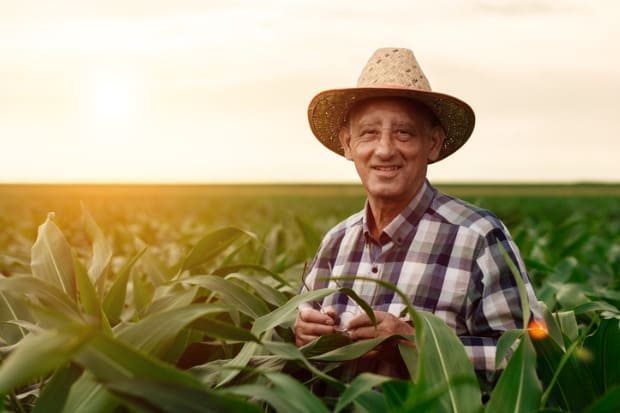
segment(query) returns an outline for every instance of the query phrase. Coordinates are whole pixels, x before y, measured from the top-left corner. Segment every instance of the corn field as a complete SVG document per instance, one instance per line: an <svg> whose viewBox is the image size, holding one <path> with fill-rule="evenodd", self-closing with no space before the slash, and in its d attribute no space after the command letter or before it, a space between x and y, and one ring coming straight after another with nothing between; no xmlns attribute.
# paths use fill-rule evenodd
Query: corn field
<svg viewBox="0 0 620 413"><path fill-rule="evenodd" d="M437 317L409 306L408 310L416 328L414 347L399 346L411 380L397 380L368 373L348 378L343 367L392 337L352 343L345 335L329 335L297 349L292 330L298 304L335 293L338 289L324 289L297 296L305 265L313 258L323 233L345 217L363 207L363 195L358 187L160 187L4 187L0 188L0 393L4 412L383 412L620 412L620 191L615 187L584 193L566 187L562 193L510 194L490 189L464 193L464 198L492 210L507 224L523 255L544 313L544 320L526 320L525 329L505 332L498 344L498 363L511 351L511 357L493 391L482 393L472 366L457 335ZM328 397L309 391L316 383L331 389Z"/></svg>

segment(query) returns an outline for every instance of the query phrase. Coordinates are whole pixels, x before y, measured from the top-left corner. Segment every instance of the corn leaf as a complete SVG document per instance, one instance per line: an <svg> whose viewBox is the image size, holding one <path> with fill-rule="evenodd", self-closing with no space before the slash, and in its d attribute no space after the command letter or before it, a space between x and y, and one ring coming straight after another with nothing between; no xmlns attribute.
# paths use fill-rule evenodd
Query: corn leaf
<svg viewBox="0 0 620 413"><path fill-rule="evenodd" d="M502 374L496 386L486 407L486 411L490 413L500 413L504 412L517 413L527 413L538 410L542 393L541 385L536 374L536 352L528 335L524 335L519 345L512 356L506 368Z"/></svg>
<svg viewBox="0 0 620 413"><path fill-rule="evenodd" d="M0 394L6 394L17 387L25 384L30 381L46 375L55 369L63 365L76 354L93 335L95 330L93 326L84 325L80 326L66 326L61 330L47 330L37 334L31 334L22 339L12 353L5 359L0 367Z"/></svg>
<svg viewBox="0 0 620 413"><path fill-rule="evenodd" d="M264 375L272 382L272 387L252 385L239 386L228 388L226 391L266 401L279 413L288 413L292 412L301 413L328 413L326 406L322 403L320 399L309 391L307 387L291 377L285 374L277 372L264 372Z"/></svg>
<svg viewBox="0 0 620 413"><path fill-rule="evenodd" d="M611 413L620 411L620 386L618 386L608 390L605 394L589 407L586 411L586 413Z"/></svg>
<svg viewBox="0 0 620 413"><path fill-rule="evenodd" d="M288 299L286 295L280 291L270 286L261 280L244 274L232 273L225 277L225 279L237 279L242 281L249 285L263 300L275 306L282 306Z"/></svg>
<svg viewBox="0 0 620 413"><path fill-rule="evenodd" d="M335 413L339 412L357 400L362 395L367 392L372 391L373 388L377 387L390 380L391 378L384 376L368 373L362 373L353 380L350 384L346 386L346 390L341 395L333 411Z"/></svg>
<svg viewBox="0 0 620 413"><path fill-rule="evenodd" d="M119 379L111 381L103 381L104 385L110 392L129 405L141 412L166 413L225 413L238 412L259 413L263 411L256 405L237 397L219 392L172 383L143 379Z"/></svg>
<svg viewBox="0 0 620 413"><path fill-rule="evenodd" d="M0 290L0 342L10 345L15 344L27 335L27 330L17 322L23 320L32 320L30 313L24 303L19 299L4 291ZM0 285L5 281L5 277L0 277Z"/></svg>
<svg viewBox="0 0 620 413"><path fill-rule="evenodd" d="M141 352L116 339L98 333L89 342L74 358L76 362L88 370L100 381L113 381L119 379L132 377L154 379L196 388L201 388L200 382L192 376L165 363Z"/></svg>
<svg viewBox="0 0 620 413"><path fill-rule="evenodd" d="M499 368L500 364L508 354L515 341L525 334L526 334L526 330L511 330L504 332L497 342L496 349L496 353L495 364L496 368Z"/></svg>
<svg viewBox="0 0 620 413"><path fill-rule="evenodd" d="M187 306L173 309L162 312L151 314L138 322L130 325L118 333L118 338L122 341L143 352L155 355L159 355L163 354L179 333L183 329L198 319L207 315L218 314L227 311L225 307L213 305L194 304Z"/></svg>
<svg viewBox="0 0 620 413"><path fill-rule="evenodd" d="M311 357L309 358L314 361L331 362L336 362L347 361L357 359L384 342L393 339L407 339L407 337L398 335L394 335L392 336L384 336L366 340L361 340L339 348Z"/></svg>
<svg viewBox="0 0 620 413"><path fill-rule="evenodd" d="M293 297L285 304L271 312L255 320L252 331L255 335L259 336L268 330L280 325L288 321L291 321L292 316L296 314L298 306L305 302L312 302L323 298L334 293L338 289L328 288L306 292Z"/></svg>
<svg viewBox="0 0 620 413"><path fill-rule="evenodd" d="M242 237L247 236L256 238L255 234L233 227L226 227L221 229L211 232L198 241L185 258L181 267L181 271L192 269L198 266L203 265L211 261L229 247L233 243Z"/></svg>
<svg viewBox="0 0 620 413"><path fill-rule="evenodd" d="M69 364L56 371L50 380L45 385L42 392L37 400L32 413L62 412L69 394L71 387L82 374L82 370L74 364Z"/></svg>
<svg viewBox="0 0 620 413"><path fill-rule="evenodd" d="M237 264L233 265L223 266L218 268L212 272L213 275L224 276L233 273L237 273L244 270L249 270L265 274L277 281L281 285L290 286L290 283L283 278L278 273L274 272L263 266L254 264Z"/></svg>
<svg viewBox="0 0 620 413"><path fill-rule="evenodd" d="M237 308L242 312L254 318L257 318L269 313L269 309L265 302L238 285L232 282L217 276L209 275L200 275L181 280L181 283L189 285L196 285L219 294L224 302Z"/></svg>
<svg viewBox="0 0 620 413"><path fill-rule="evenodd" d="M418 349L419 359L418 375L416 383L425 383L431 390L447 386L440 400L440 408L436 411L457 412L479 412L481 408L481 396L479 386L471 363L461 342L454 332L445 322L434 315L423 311L415 311L412 318L416 329L416 345Z"/></svg>
<svg viewBox="0 0 620 413"><path fill-rule="evenodd" d="M0 280L0 290L14 295L26 295L35 297L44 307L63 316L74 319L81 319L81 315L77 308L76 303L72 300L62 291L55 286L44 280L28 276L15 276ZM25 299L24 302L29 303Z"/></svg>
<svg viewBox="0 0 620 413"><path fill-rule="evenodd" d="M64 236L53 220L54 215L50 213L45 221L38 229L38 235L36 240L31 249L31 268L33 276L44 280L50 284L57 287L74 300L76 299L76 291L73 259L71 249Z"/></svg>
<svg viewBox="0 0 620 413"><path fill-rule="evenodd" d="M91 372L85 371L79 379L70 387L69 395L62 411L63 413L86 412L109 413L114 412L119 404L118 399L110 394L101 384Z"/></svg>
<svg viewBox="0 0 620 413"><path fill-rule="evenodd" d="M120 270L115 280L103 301L103 308L105 313L112 324L118 324L125 304L128 281L133 267L139 258L143 255L147 248L144 248L137 254L127 261Z"/></svg>
<svg viewBox="0 0 620 413"><path fill-rule="evenodd" d="M244 328L237 327L233 324L212 319L203 318L191 324L191 328L202 330L206 336L222 340L241 341L249 341L260 342L259 339L248 330Z"/></svg>
<svg viewBox="0 0 620 413"><path fill-rule="evenodd" d="M618 359L620 344L620 322L614 318L607 319L603 318L596 332L585 339L584 345L585 351L589 352L590 360L586 359L585 363L591 372L598 391L601 394L607 392L620 385L620 363Z"/></svg>
<svg viewBox="0 0 620 413"><path fill-rule="evenodd" d="M82 202L82 215L86 232L87 233L92 244L92 257L88 269L88 275L93 283L97 283L101 276L105 274L112 257L112 247L111 245L104 235L103 232ZM103 284L102 282L97 284L102 288Z"/></svg>

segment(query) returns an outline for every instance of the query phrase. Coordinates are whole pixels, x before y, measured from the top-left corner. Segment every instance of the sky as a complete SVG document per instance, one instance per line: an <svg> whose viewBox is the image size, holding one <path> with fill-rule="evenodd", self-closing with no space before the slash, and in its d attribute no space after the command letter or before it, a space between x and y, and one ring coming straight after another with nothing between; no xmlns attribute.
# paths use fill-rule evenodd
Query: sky
<svg viewBox="0 0 620 413"><path fill-rule="evenodd" d="M194 0L75 0L0 0L0 183L41 182L146 182L151 183L358 182L352 163L324 148L313 136L307 123L307 105L315 94L327 89L353 87L369 56L379 47L405 47L413 50L434 91L450 94L470 103L476 114L476 127L470 140L457 153L429 167L429 179L441 182L619 182L620 128L620 2L613 0L455 0L351 1L315 0L218 1Z"/></svg>

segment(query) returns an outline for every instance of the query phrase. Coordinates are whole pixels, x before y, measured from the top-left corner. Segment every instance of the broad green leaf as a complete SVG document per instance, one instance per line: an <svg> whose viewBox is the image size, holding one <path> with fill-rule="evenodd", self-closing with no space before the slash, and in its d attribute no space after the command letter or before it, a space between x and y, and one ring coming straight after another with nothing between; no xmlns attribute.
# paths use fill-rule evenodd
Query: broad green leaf
<svg viewBox="0 0 620 413"><path fill-rule="evenodd" d="M521 274L517 267L508 254L502 243L498 243L498 246L503 257L511 271L514 279L517 286L521 303L521 307L523 316L523 327L526 328L529 324L529 320L531 312L528 297L527 291Z"/></svg>
<svg viewBox="0 0 620 413"><path fill-rule="evenodd" d="M206 235L196 244L185 258L181 267L181 271L192 269L200 265L208 263L224 251L234 242L242 237L247 236L256 238L255 234L233 227L226 227L212 232Z"/></svg>
<svg viewBox="0 0 620 413"><path fill-rule="evenodd" d="M346 407L355 401L359 396L392 379L388 377L367 373L362 373L353 380L350 384L346 386L346 390L341 395L333 411L335 413L339 412Z"/></svg>
<svg viewBox="0 0 620 413"><path fill-rule="evenodd" d="M280 291L270 286L261 280L244 274L233 273L226 276L225 279L237 279L242 281L249 285L265 301L275 306L282 306L288 299L286 295Z"/></svg>
<svg viewBox="0 0 620 413"><path fill-rule="evenodd" d="M100 381L112 381L124 378L145 378L169 382L196 388L201 388L200 382L196 378L161 361L145 354L126 344L116 339L100 334L93 337L74 358L76 362L91 372Z"/></svg>
<svg viewBox="0 0 620 413"><path fill-rule="evenodd" d="M81 203L82 215L86 232L88 235L92 244L92 257L88 269L88 274L93 284L97 282L105 273L112 257L112 247L110 243L104 235L102 230L97 224L83 203ZM98 283L101 288L104 283Z"/></svg>
<svg viewBox="0 0 620 413"><path fill-rule="evenodd" d="M620 386L616 386L608 391L599 399L590 406L586 411L586 413L615 413L620 411Z"/></svg>
<svg viewBox="0 0 620 413"><path fill-rule="evenodd" d="M393 336L384 336L366 340L361 340L339 348L337 348L328 352L311 357L309 358L314 361L331 362L337 362L353 360L359 358L387 340L399 338L402 339L407 339L403 336L395 335Z"/></svg>
<svg viewBox="0 0 620 413"><path fill-rule="evenodd" d="M503 333L499 339L496 346L496 355L495 364L496 368L499 368L500 364L508 354L509 350L518 339L525 334L525 330L510 330Z"/></svg>
<svg viewBox="0 0 620 413"><path fill-rule="evenodd" d="M304 220L298 216L295 216L295 221L301 231L304 240L305 252L306 257L312 257L316 252L319 246L321 241L321 237L315 229L309 224Z"/></svg>
<svg viewBox="0 0 620 413"><path fill-rule="evenodd" d="M161 355L172 342L180 331L198 319L207 315L218 314L227 311L225 307L214 305L194 304L189 306L177 308L159 313L154 313L135 323L128 326L118 333L118 339L143 352L156 355Z"/></svg>
<svg viewBox="0 0 620 413"><path fill-rule="evenodd" d="M94 286L86 271L80 260L76 256L74 258L76 273L76 280L79 296L79 300L83 307L86 314L94 317L100 321L103 329L107 334L112 335L111 327L104 312Z"/></svg>
<svg viewBox="0 0 620 413"><path fill-rule="evenodd" d="M352 343L351 339L347 335L341 334L330 334L321 336L317 339L310 342L299 348L305 357L309 358L320 355L329 351L348 345Z"/></svg>
<svg viewBox="0 0 620 413"><path fill-rule="evenodd" d="M549 335L563 350L565 350L564 341L563 335L559 324L556 318L548 309L544 302L539 301L539 305L542 311L543 319Z"/></svg>
<svg viewBox="0 0 620 413"><path fill-rule="evenodd" d="M183 286L176 284L172 285L161 285L156 290L152 301L144 311L143 316L154 313L170 310L187 306L191 304L195 301L199 288L195 287L184 288Z"/></svg>
<svg viewBox="0 0 620 413"><path fill-rule="evenodd" d="M85 268L77 256L74 253L74 260L76 280L79 300L86 314L96 317L100 317L101 313L101 305L98 298L93 284L87 273Z"/></svg>
<svg viewBox="0 0 620 413"><path fill-rule="evenodd" d="M208 290L215 292L220 295L222 300L228 304L232 305L237 308L242 312L254 318L260 317L268 313L269 309L265 302L253 295L245 289L234 283L217 276L209 275L198 275L179 281L184 284L199 286Z"/></svg>
<svg viewBox="0 0 620 413"><path fill-rule="evenodd" d="M31 251L31 268L33 276L44 280L50 284L55 286L61 290L74 300L76 299L75 277L74 272L74 266L71 248L60 230L53 221L54 214L50 213L44 223L39 227L37 239L33 245Z"/></svg>
<svg viewBox="0 0 620 413"><path fill-rule="evenodd" d="M358 304L370 319L376 327L376 318L373 310L368 303L367 303L351 288L344 287L339 289L339 291L347 295ZM337 279L337 277L333 277L333 279Z"/></svg>
<svg viewBox="0 0 620 413"><path fill-rule="evenodd" d="M153 298L154 289L153 285L145 280L136 271L132 276L133 298L133 308L140 316L147 309L151 302L152 296Z"/></svg>
<svg viewBox="0 0 620 413"><path fill-rule="evenodd" d="M269 351L269 352L286 360L293 360L301 362L305 367L307 369L317 377L329 383L337 389L342 390L345 386L337 380L326 374L312 365L300 350L293 343L279 342L262 342L264 348Z"/></svg>
<svg viewBox="0 0 620 413"><path fill-rule="evenodd" d="M574 341L565 351L556 343L554 339L549 336L540 340L531 340L537 352L537 369L538 375L542 381L545 391L542 397L542 404L546 404L546 399L551 399L562 408L572 411L581 411L592 401L597 397L594 387L593 379L585 367L584 363L577 358L575 352L580 341Z"/></svg>
<svg viewBox="0 0 620 413"><path fill-rule="evenodd" d="M10 293L14 296L18 296L23 299L23 295L30 296L34 296L39 302L50 310L73 319L81 319L81 315L77 308L76 303L54 285L50 284L44 280L28 276L15 276L0 280L0 291Z"/></svg>
<svg viewBox="0 0 620 413"><path fill-rule="evenodd" d="M595 333L588 336L585 340L584 345L585 351L589 352L590 360L586 359L584 362L588 367L592 373L594 382L596 383L598 392L602 394L615 387L620 386L620 364L619 359L620 339L620 322L612 318L610 319L601 319L600 324Z"/></svg>
<svg viewBox="0 0 620 413"><path fill-rule="evenodd" d="M159 257L146 248L140 261L140 266L154 287L159 286L169 281L174 276L174 272L167 267L161 260Z"/></svg>
<svg viewBox="0 0 620 413"><path fill-rule="evenodd" d="M555 314L559 322L562 333L571 341L573 341L577 339L579 335L579 328L577 322L576 316L574 311L561 311Z"/></svg>
<svg viewBox="0 0 620 413"><path fill-rule="evenodd" d="M236 273L245 270L249 270L254 271L265 274L269 276L275 280L280 284L284 286L290 286L290 283L277 273L270 270L262 266L253 264L235 264L237 265L232 265L220 267L213 271L213 275L224 276L232 273Z"/></svg>
<svg viewBox="0 0 620 413"><path fill-rule="evenodd" d="M71 387L82 374L82 370L73 364L69 364L56 371L52 377L45 385L38 399L32 412L35 413L62 412Z"/></svg>
<svg viewBox="0 0 620 413"><path fill-rule="evenodd" d="M47 330L37 334L31 334L22 339L12 353L5 359L0 367L0 394L5 394L19 386L23 385L32 380L43 376L63 365L76 354L93 335L95 328L87 325L81 326L66 326L61 330Z"/></svg>
<svg viewBox="0 0 620 413"><path fill-rule="evenodd" d="M255 404L237 397L221 392L181 385L176 383L143 379L118 379L103 382L106 388L120 399L126 401L128 405L133 406L140 411L158 413L223 413L240 412L259 413L263 411Z"/></svg>
<svg viewBox="0 0 620 413"><path fill-rule="evenodd" d="M417 384L425 383L431 390L447 386L440 400L440 408L436 411L469 412L479 412L481 408L481 392L472 365L461 342L452 328L448 327L445 322L434 315L423 311L415 311L412 318L416 329L416 345L418 349L419 361Z"/></svg>
<svg viewBox="0 0 620 413"><path fill-rule="evenodd" d="M524 334L519 345L510 359L506 368L500 377L496 386L486 407L486 411L490 413L500 413L504 412L517 413L529 413L537 410L540 403L542 392L541 385L536 374L536 352L528 336Z"/></svg>
<svg viewBox="0 0 620 413"><path fill-rule="evenodd" d="M220 387L226 384L236 377L243 368L246 368L251 359L259 348L259 344L255 342L246 342L234 358L225 363L220 373L220 379L216 387Z"/></svg>
<svg viewBox="0 0 620 413"><path fill-rule="evenodd" d="M22 326L13 322L17 322L21 320L31 320L31 316L28 310L22 301L5 292L0 290L0 342L10 345L17 343L20 340L27 335L28 331ZM0 277L0 285L5 281L5 277Z"/></svg>
<svg viewBox="0 0 620 413"><path fill-rule="evenodd" d="M298 306L305 302L312 302L323 298L337 291L337 289L329 288L314 290L293 297L285 304L271 312L261 317L256 319L252 328L252 333L259 336L268 330L282 324L287 321L290 321L292 315L296 314Z"/></svg>
<svg viewBox="0 0 620 413"><path fill-rule="evenodd" d="M243 395L265 401L271 405L277 412L285 413L290 412L326 413L328 411L324 404L303 385L291 377L282 373L276 372L264 372L264 374L272 383L272 387L268 387L263 385L244 385L227 388L226 391L235 394Z"/></svg>
<svg viewBox="0 0 620 413"><path fill-rule="evenodd" d="M381 387L382 391L385 397L387 407L386 411L393 413L407 413L411 412L422 413L434 413L441 410L439 405L442 394L446 392L447 385L437 387L427 383L415 383L408 381L395 380L384 383Z"/></svg>
<svg viewBox="0 0 620 413"><path fill-rule="evenodd" d="M407 304L407 308L416 329L415 341L419 357L418 376L416 381L417 385L428 386L432 390L444 387L446 388L441 400L441 411L466 412L478 412L481 408L481 398L480 389L471 363L461 342L456 335L455 331L447 326L445 322L434 315L423 311L418 311L413 308L405 294L393 285L384 281L366 277L354 277L361 280L374 282L385 288L395 292ZM526 305L526 311L530 308Z"/></svg>
<svg viewBox="0 0 620 413"><path fill-rule="evenodd" d="M132 268L140 257L145 253L146 247L125 263L119 272L115 280L105 298L103 302L103 309L112 324L118 324L120 321L123 308L124 308L128 283Z"/></svg>
<svg viewBox="0 0 620 413"><path fill-rule="evenodd" d="M233 324L213 319L203 318L191 324L191 327L203 331L206 336L223 340L242 341L249 341L260 342L258 338L255 336L247 329L238 327Z"/></svg>
<svg viewBox="0 0 620 413"><path fill-rule="evenodd" d="M82 375L73 385L70 389L69 395L62 411L63 413L86 412L109 413L113 413L119 404L118 400L107 391L97 380L93 374L86 370Z"/></svg>
<svg viewBox="0 0 620 413"><path fill-rule="evenodd" d="M592 302L585 303L574 308L573 312L574 311L576 315L586 314L596 312L600 312L607 311L613 314L617 314L620 313L620 310L614 306L604 301L590 301Z"/></svg>

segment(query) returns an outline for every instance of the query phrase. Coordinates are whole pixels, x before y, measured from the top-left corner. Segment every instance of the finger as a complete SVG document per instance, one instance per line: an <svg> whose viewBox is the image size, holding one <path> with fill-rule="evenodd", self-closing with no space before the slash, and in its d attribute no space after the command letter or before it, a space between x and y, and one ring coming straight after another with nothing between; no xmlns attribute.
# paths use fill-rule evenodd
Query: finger
<svg viewBox="0 0 620 413"><path fill-rule="evenodd" d="M365 354L361 356L362 359L369 360L376 358L380 355L380 351L376 349L372 349L374 350L371 350Z"/></svg>
<svg viewBox="0 0 620 413"><path fill-rule="evenodd" d="M299 314L296 320L294 328L295 335L319 336L329 334L335 333L335 326L321 323L309 322L305 321ZM328 316L323 316L328 318Z"/></svg>
<svg viewBox="0 0 620 413"><path fill-rule="evenodd" d="M372 321L368 316L367 314L363 313L356 316L349 321L347 327L349 330L356 329L363 327L373 326L374 325Z"/></svg>
<svg viewBox="0 0 620 413"><path fill-rule="evenodd" d="M298 317L303 321L309 323L321 324L333 326L335 322L333 318L329 315L313 309L305 309L298 312Z"/></svg>
<svg viewBox="0 0 620 413"><path fill-rule="evenodd" d="M303 346L316 339L320 337L319 336L307 335L296 335L296 345L299 347Z"/></svg>
<svg viewBox="0 0 620 413"><path fill-rule="evenodd" d="M332 318L332 320L336 321L337 317L338 319L337 314L335 309L333 306L329 306L322 309L321 312L322 313Z"/></svg>
<svg viewBox="0 0 620 413"><path fill-rule="evenodd" d="M353 329L348 330L350 338L353 340L372 339L380 336L380 331L373 326L367 326L363 327L360 327Z"/></svg>

